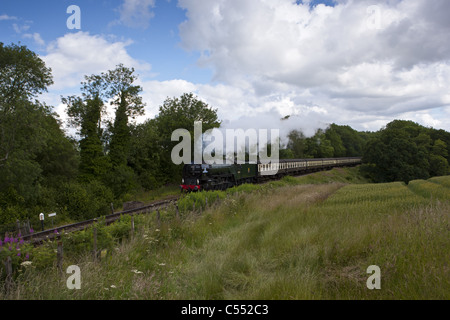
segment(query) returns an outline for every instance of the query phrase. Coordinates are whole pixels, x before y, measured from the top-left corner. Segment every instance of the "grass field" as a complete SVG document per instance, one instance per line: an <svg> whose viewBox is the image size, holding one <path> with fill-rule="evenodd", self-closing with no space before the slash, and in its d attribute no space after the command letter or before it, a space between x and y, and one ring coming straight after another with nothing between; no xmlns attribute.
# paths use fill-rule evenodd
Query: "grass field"
<svg viewBox="0 0 450 320"><path fill-rule="evenodd" d="M161 224L157 226L153 216L142 216L137 221L137 234L116 244L114 250L98 263L93 263L89 253L75 261L69 256L65 260L65 265L78 264L82 273L82 290L67 290L65 276L60 276L54 267L44 271L25 269L18 278L11 299L284 299L450 299L450 176L412 182L407 186L402 183L368 184L357 176L357 169L336 169L298 178L289 178L262 186L242 186L219 196L219 202L212 203L200 213L186 211L180 221L175 220L173 211L165 212ZM381 290L369 290L366 285L368 278L367 268L372 265L380 266L381 274Z"/></svg>

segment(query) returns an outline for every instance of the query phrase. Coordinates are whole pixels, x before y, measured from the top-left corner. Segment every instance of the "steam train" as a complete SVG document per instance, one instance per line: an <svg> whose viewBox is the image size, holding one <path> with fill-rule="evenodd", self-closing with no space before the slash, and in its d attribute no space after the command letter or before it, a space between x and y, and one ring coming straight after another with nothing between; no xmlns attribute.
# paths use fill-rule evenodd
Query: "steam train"
<svg viewBox="0 0 450 320"><path fill-rule="evenodd" d="M337 158L315 159L293 159L279 160L278 162L266 164L260 163L230 164L185 164L183 168L181 190L189 192L195 191L224 190L228 188L246 183L257 183L268 180L275 180L287 175L293 176L318 171L331 169L335 167L355 166L361 163L361 158Z"/></svg>

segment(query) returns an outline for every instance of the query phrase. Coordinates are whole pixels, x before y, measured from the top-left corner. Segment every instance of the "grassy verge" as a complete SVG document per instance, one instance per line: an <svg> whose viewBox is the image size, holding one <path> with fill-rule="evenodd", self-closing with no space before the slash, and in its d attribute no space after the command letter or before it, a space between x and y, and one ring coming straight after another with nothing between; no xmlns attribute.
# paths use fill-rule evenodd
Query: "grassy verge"
<svg viewBox="0 0 450 320"><path fill-rule="evenodd" d="M194 212L186 210L178 222L174 209L167 210L159 224L152 215L136 218L136 235L115 242L101 262L93 263L91 253L75 256L65 251L65 266L76 264L81 268L82 290L67 290L66 285L67 275L59 275L54 265L44 271L30 268L22 270L16 280L14 290L8 298L31 299L450 299L450 205L444 185L450 181L450 177L439 178L438 190L431 199L416 187L417 182L406 186L402 183L380 184L348 184L340 182L342 177L345 181L358 180L351 177L355 169L343 169L343 172L330 172L335 178L318 173L310 176L286 179L264 185L244 186L219 194L219 202L209 201L208 207ZM381 290L370 290L366 287L367 267L377 265L381 270Z"/></svg>

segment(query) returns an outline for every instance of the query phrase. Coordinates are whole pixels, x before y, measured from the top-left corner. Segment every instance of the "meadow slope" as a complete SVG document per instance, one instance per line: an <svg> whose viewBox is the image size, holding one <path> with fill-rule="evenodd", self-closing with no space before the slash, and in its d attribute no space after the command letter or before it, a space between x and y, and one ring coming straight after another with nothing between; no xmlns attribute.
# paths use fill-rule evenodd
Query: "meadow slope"
<svg viewBox="0 0 450 320"><path fill-rule="evenodd" d="M119 240L100 262L93 263L91 254L65 256L65 265L77 264L82 271L82 290L67 290L65 279L58 274L53 264L46 271L30 268L22 270L16 281L15 290L8 298L31 299L361 299L450 299L450 176L409 183L368 184L357 176L357 169L336 169L331 171L297 178L291 177L264 185L242 186L224 193L198 194L183 199L187 205L178 221L173 210L162 214L162 221L157 223L153 215L136 217L136 235ZM379 266L381 271L381 290L369 290L366 285L369 275L366 269L372 265ZM209 206L201 209L199 204L207 195ZM195 201L197 210L193 212L187 209Z"/></svg>

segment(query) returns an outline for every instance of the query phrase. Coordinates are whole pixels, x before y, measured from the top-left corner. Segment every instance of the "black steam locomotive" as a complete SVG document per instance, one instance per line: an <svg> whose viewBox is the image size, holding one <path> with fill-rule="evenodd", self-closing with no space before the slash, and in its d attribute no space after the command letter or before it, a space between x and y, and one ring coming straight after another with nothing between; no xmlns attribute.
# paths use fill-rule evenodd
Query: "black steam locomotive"
<svg viewBox="0 0 450 320"><path fill-rule="evenodd" d="M293 159L279 160L278 162L269 164L257 163L212 165L206 164L186 164L183 168L181 189L185 191L222 190L245 183L255 183L272 179L279 179L287 175L299 175L311 172L331 169L335 167L354 166L361 163L361 158L328 158L326 159Z"/></svg>

